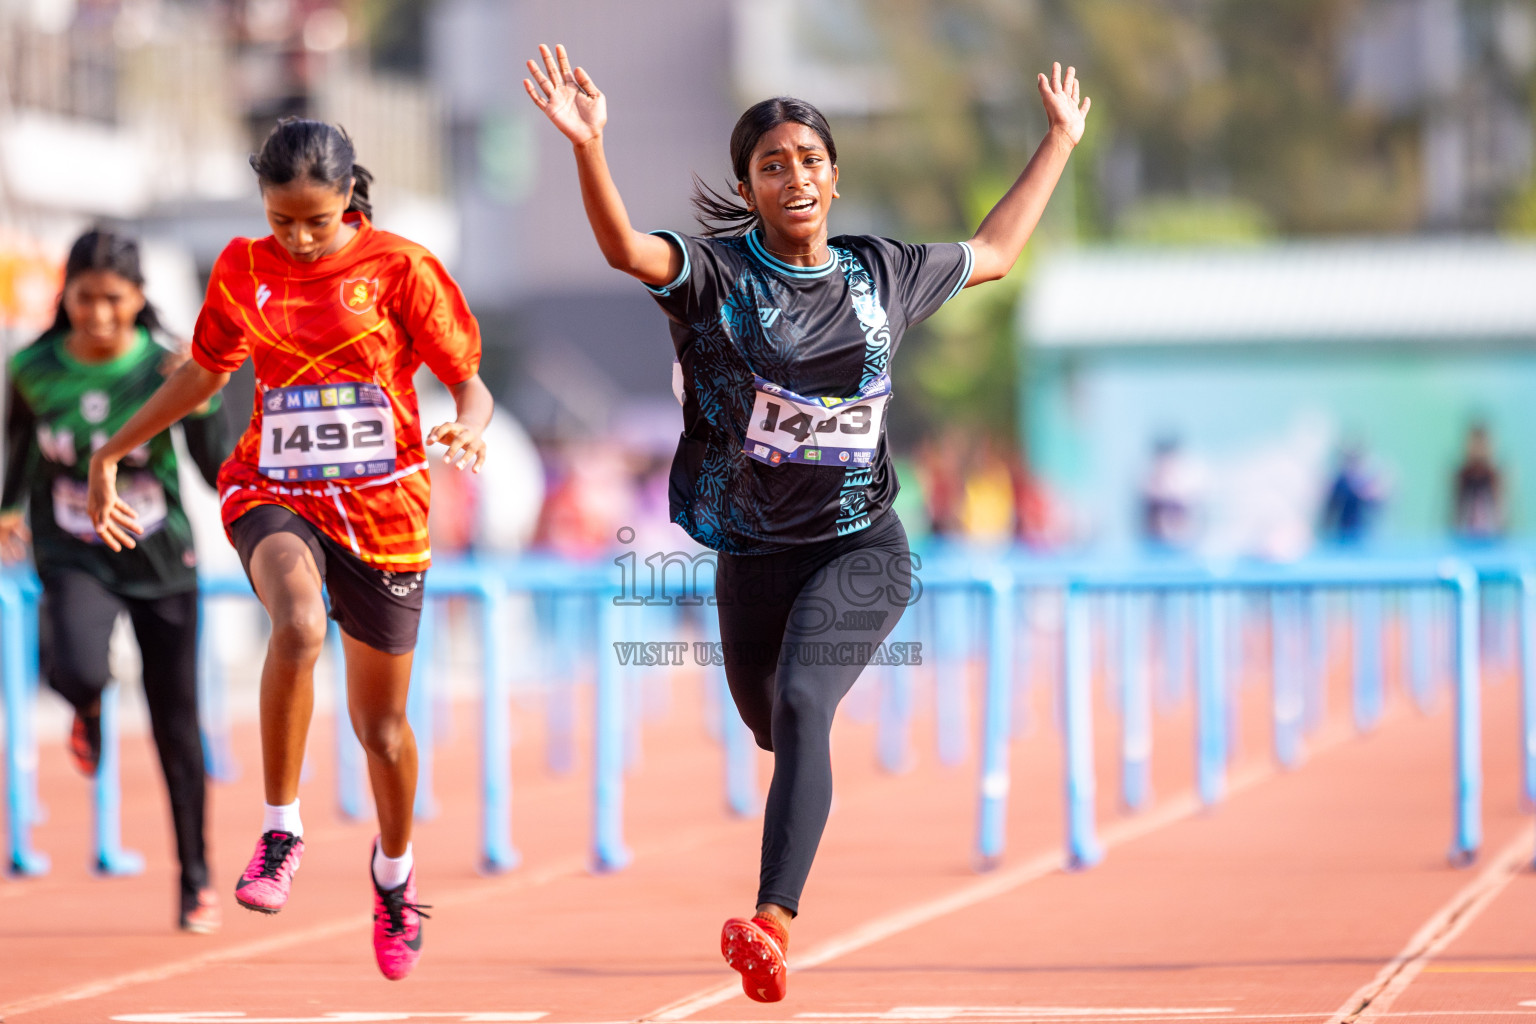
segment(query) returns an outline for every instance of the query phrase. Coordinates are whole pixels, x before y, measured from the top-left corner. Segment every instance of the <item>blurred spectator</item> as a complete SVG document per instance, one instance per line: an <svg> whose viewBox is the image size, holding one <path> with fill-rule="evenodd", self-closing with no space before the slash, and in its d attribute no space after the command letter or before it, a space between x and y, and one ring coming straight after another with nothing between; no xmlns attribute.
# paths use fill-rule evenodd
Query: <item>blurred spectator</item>
<svg viewBox="0 0 1536 1024"><path fill-rule="evenodd" d="M929 531L938 538L959 538L964 532L963 514L966 450L964 434L957 427L949 427L937 438L926 438L917 455L918 481L924 497Z"/></svg>
<svg viewBox="0 0 1536 1024"><path fill-rule="evenodd" d="M974 542L994 544L1009 541L1015 533L1015 499L1013 475L1009 461L1001 455L995 442L984 437L968 459L965 469L960 519L966 538Z"/></svg>
<svg viewBox="0 0 1536 1024"><path fill-rule="evenodd" d="M1454 476L1452 526L1454 533L1463 540L1490 541L1502 537L1506 525L1502 474L1492 460L1490 439L1485 425L1477 422L1468 429L1464 457Z"/></svg>
<svg viewBox="0 0 1536 1024"><path fill-rule="evenodd" d="M1043 479L1034 474L1024 458L1015 455L1010 465L1015 515L1015 536L1021 543L1034 550L1048 550L1061 547L1071 540L1071 525L1068 511L1051 491Z"/></svg>
<svg viewBox="0 0 1536 1024"><path fill-rule="evenodd" d="M1204 489L1203 474L1198 464L1186 453L1176 435L1162 435L1154 442L1151 463L1140 489L1140 516L1143 539L1152 547L1168 550L1187 550L1197 540L1199 503Z"/></svg>
<svg viewBox="0 0 1536 1024"><path fill-rule="evenodd" d="M1322 541L1345 545L1355 545L1363 542L1369 532L1376 511L1385 499L1388 489L1384 477L1368 463L1362 444L1351 443L1344 446L1340 455L1338 469L1329 488L1319 527L1319 535Z"/></svg>
<svg viewBox="0 0 1536 1024"><path fill-rule="evenodd" d="M619 527L632 526L637 505L636 487L625 450L611 441L574 441L545 458L550 480L535 536L535 544L544 550L574 558L592 558L615 546Z"/></svg>

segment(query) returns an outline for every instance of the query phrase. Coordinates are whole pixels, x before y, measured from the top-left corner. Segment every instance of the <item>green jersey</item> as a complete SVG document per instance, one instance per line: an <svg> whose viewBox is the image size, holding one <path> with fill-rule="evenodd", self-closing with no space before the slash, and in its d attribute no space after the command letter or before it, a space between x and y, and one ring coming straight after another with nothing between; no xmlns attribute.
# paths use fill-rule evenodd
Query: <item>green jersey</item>
<svg viewBox="0 0 1536 1024"><path fill-rule="evenodd" d="M196 559L190 526L180 499L177 457L169 429L126 456L119 465L117 485L120 496L136 511L144 531L135 548L114 553L97 537L87 513L88 470L91 454L119 429L163 382L162 367L167 352L141 327L129 351L105 363L80 363L65 348L66 331L48 333L11 359L6 432L7 463L0 509L15 510L27 503L37 571L44 578L63 570L85 571L99 579L108 589L125 597L151 599L196 588ZM188 449L211 484L229 447L216 399L208 413L182 421Z"/></svg>

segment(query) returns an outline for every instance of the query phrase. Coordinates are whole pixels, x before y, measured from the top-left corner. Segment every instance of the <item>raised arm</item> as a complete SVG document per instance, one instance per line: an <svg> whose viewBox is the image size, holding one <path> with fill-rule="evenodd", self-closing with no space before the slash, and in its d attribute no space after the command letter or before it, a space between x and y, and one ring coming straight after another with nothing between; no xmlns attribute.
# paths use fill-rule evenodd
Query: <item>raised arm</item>
<svg viewBox="0 0 1536 1024"><path fill-rule="evenodd" d="M115 483L118 462L125 456L204 404L228 382L229 374L209 371L190 358L180 366L144 404L92 457L89 469L88 514L98 533L113 551L136 546L130 532L139 533L137 515L117 494Z"/></svg>
<svg viewBox="0 0 1536 1024"><path fill-rule="evenodd" d="M1073 67L1069 67L1063 80L1060 63L1054 63L1051 78L1041 73L1036 81L1048 119L1048 132L1017 180L983 220L970 244L974 254L974 265L967 286L1003 278L1013 266L1038 223L1072 151L1082 137L1091 101L1085 97L1079 101L1079 84Z"/></svg>
<svg viewBox="0 0 1536 1024"><path fill-rule="evenodd" d="M558 44L554 53L543 43L539 47L543 67L533 60L526 62L532 78L523 81L530 98L573 144L584 207L597 242L609 265L626 273L653 287L673 281L682 270L683 255L662 238L634 230L607 165L601 139L606 121L606 99L582 67L573 70L564 46Z"/></svg>

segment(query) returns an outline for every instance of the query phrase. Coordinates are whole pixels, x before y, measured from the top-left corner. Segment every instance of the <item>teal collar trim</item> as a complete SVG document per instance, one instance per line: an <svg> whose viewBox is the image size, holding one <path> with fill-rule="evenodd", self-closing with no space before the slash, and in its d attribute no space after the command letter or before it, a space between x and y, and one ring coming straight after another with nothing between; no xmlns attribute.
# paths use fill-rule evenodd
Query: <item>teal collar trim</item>
<svg viewBox="0 0 1536 1024"><path fill-rule="evenodd" d="M829 250L829 257L824 263L813 267L803 267L790 264L772 255L762 243L760 230L754 230L746 235L746 241L751 254L771 269L786 276L798 279L809 279L825 277L838 267L837 256Z"/></svg>

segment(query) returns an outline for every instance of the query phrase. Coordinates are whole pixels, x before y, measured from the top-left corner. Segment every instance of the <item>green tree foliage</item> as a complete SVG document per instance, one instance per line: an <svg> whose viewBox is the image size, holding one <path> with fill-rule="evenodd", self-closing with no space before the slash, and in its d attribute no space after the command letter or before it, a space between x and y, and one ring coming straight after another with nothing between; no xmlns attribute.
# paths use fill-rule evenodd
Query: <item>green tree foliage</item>
<svg viewBox="0 0 1536 1024"><path fill-rule="evenodd" d="M1019 286L1052 246L1083 239L1172 245L1251 241L1273 236L1404 233L1421 227L1424 217L1423 135L1430 103L1476 103L1479 90L1510 87L1494 80L1506 9L1533 0L1461 0L1468 79L1450 99L1385 110L1347 97L1348 41L1372 10L1368 0L865 0L892 66L900 69L904 94L900 111L837 127L844 169L856 170L857 194L890 233L921 239L963 239L1022 168L1044 128L1033 79L1052 59L1075 65L1094 104L1087 134L1036 238L1007 284L983 289L989 297L947 313L909 341L919 408L932 417L958 407L1001 436L1012 436L1017 355L1007 339ZM1536 233L1535 179L1492 210L1507 230ZM1535 108L1536 80L1528 70L1514 92Z"/></svg>

